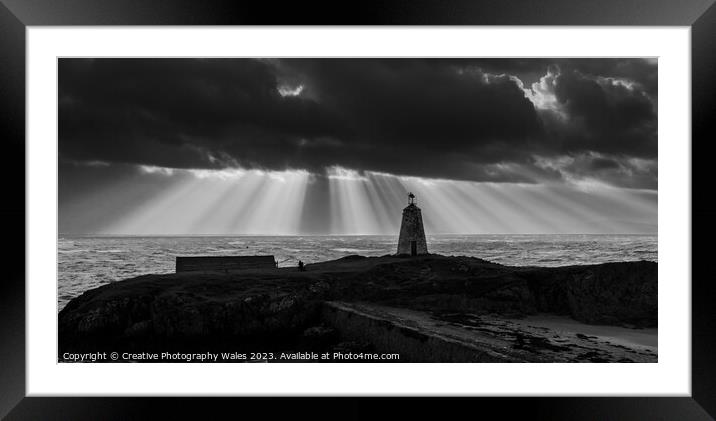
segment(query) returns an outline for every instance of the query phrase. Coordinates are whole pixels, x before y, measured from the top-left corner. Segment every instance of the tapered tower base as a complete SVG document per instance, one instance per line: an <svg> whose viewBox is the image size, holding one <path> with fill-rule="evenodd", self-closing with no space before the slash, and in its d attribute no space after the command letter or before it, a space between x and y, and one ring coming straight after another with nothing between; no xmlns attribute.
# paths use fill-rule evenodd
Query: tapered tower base
<svg viewBox="0 0 716 421"><path fill-rule="evenodd" d="M398 244L398 249L397 254L402 255L411 255L411 256L428 254L426 239L423 225L421 209L415 203L415 197L411 192L409 195L409 205L403 210L401 226Z"/></svg>

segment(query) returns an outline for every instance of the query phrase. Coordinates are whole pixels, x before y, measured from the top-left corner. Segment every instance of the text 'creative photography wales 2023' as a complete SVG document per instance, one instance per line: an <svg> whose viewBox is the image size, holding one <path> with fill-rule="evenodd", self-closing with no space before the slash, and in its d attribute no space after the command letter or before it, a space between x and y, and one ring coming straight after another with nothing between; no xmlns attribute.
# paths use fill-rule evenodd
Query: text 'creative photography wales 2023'
<svg viewBox="0 0 716 421"><path fill-rule="evenodd" d="M58 58L58 361L64 363L323 363L484 362L657 363L657 330L657 150L658 60L650 57L620 58Z"/></svg>

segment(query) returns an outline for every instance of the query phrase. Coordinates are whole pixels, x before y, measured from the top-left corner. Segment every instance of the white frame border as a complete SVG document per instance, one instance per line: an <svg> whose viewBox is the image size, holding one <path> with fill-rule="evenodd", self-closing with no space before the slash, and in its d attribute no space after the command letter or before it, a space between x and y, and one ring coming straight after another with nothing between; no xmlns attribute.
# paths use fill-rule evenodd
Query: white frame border
<svg viewBox="0 0 716 421"><path fill-rule="evenodd" d="M690 27L433 27L329 28L218 27L27 27L27 208L26 293L27 396L230 395L396 395L567 396L691 396L691 186ZM659 363L649 364L125 364L60 364L56 363L57 173L57 56L107 57L165 56L170 57L202 56L285 57L296 56L338 56L619 57L659 57L659 280Z"/></svg>

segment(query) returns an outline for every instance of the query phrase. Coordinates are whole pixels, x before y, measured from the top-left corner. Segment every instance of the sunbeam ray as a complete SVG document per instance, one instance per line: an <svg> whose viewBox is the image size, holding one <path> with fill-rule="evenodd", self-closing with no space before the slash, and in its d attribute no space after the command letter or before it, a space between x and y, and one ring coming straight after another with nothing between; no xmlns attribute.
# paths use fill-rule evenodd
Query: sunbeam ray
<svg viewBox="0 0 716 421"><path fill-rule="evenodd" d="M396 234L408 191L415 193L422 208L425 228L429 234L598 233L653 233L657 222L657 191L625 189L596 183L575 183L531 184L476 182L410 177L371 172L360 172L331 166L323 179L304 171L272 171L250 170L209 171L151 169L121 182L122 189L113 181L116 194L123 195L132 205L124 204L128 210L105 226L100 232L115 234L155 235L174 234L237 234L294 235L315 232L330 234ZM138 176L161 180L161 189L148 196L145 187L135 181Z"/></svg>

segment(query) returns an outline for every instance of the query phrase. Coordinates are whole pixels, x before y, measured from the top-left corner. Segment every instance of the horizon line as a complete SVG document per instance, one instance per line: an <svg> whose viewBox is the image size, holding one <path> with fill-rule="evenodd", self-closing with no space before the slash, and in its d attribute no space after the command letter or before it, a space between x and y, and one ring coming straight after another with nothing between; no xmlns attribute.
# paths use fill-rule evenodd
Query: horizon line
<svg viewBox="0 0 716 421"><path fill-rule="evenodd" d="M393 236L397 237L399 234L364 234L360 233L338 234L303 233L299 234L260 234L256 233L206 234L126 234L104 233L58 233L58 236L84 236L107 237L304 237L308 236L323 237L372 236ZM651 233L647 232L630 232L608 233L583 232L561 233L533 233L526 232L522 233L438 233L426 234L427 237L434 236L453 236L464 235L475 236L486 235L512 235L516 236L523 235L644 235L657 236L658 232Z"/></svg>

